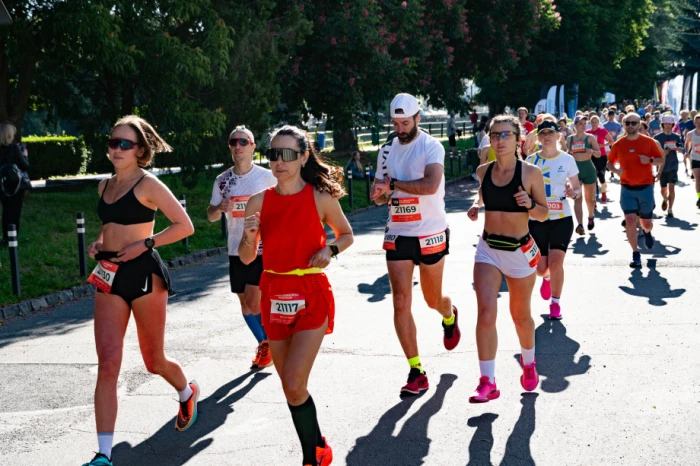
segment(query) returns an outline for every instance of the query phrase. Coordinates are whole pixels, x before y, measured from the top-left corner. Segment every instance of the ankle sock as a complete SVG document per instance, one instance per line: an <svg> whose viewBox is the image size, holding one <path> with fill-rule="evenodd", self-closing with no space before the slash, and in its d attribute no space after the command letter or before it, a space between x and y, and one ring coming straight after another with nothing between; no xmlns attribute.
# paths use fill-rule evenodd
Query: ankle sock
<svg viewBox="0 0 700 466"><path fill-rule="evenodd" d="M446 318L443 317L443 323L448 326L453 325L455 322L455 316L454 311L451 316L452 317Z"/></svg>
<svg viewBox="0 0 700 466"><path fill-rule="evenodd" d="M179 398L180 402L185 402L190 399L193 393L193 391L189 383L188 383L186 387L182 391L178 391Z"/></svg>
<svg viewBox="0 0 700 466"><path fill-rule="evenodd" d="M484 361L480 360L479 363L480 373L482 377L488 377L490 383L495 383L495 360L488 360Z"/></svg>
<svg viewBox="0 0 700 466"><path fill-rule="evenodd" d="M409 366L412 368L416 368L419 369L421 373L424 373L419 355L415 357L411 358L408 359Z"/></svg>
<svg viewBox="0 0 700 466"><path fill-rule="evenodd" d="M98 445L99 453L103 454L111 460L111 455L113 443L114 433L112 432L97 433Z"/></svg>
<svg viewBox="0 0 700 466"><path fill-rule="evenodd" d="M533 348L529 349L521 348L522 362L524 366L528 366L532 364L534 362L535 358L535 348L533 345Z"/></svg>
<svg viewBox="0 0 700 466"><path fill-rule="evenodd" d="M298 406L293 406L288 403L294 425L301 443L303 455L303 464L316 464L316 447L325 447L325 443L323 440L318 423L315 405L310 395L305 402Z"/></svg>
<svg viewBox="0 0 700 466"><path fill-rule="evenodd" d="M558 304L560 302L560 298L558 297L556 297L552 296L551 301L554 304Z"/></svg>

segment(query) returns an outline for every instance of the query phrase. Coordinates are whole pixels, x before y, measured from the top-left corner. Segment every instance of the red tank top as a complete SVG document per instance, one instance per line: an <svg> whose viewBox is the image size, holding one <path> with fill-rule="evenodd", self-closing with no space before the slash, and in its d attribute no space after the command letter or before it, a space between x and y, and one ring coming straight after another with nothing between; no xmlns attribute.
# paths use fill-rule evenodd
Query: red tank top
<svg viewBox="0 0 700 466"><path fill-rule="evenodd" d="M260 231L263 247L263 259L264 269L280 273L288 272L297 269L309 269L308 263L312 256L326 245L326 234L319 217L314 196L314 189L311 184L307 184L300 192L292 195L279 195L273 186L265 191L260 222Z"/></svg>

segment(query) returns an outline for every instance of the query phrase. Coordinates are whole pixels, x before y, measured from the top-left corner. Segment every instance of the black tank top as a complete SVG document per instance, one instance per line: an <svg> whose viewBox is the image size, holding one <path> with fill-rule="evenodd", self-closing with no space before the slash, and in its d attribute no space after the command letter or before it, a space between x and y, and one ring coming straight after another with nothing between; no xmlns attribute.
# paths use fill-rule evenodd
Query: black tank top
<svg viewBox="0 0 700 466"><path fill-rule="evenodd" d="M491 162L488 167L481 187L483 203L486 211L515 212L528 212L527 208L519 206L513 196L518 192L518 187L522 186L522 161L516 159L516 165L512 179L506 186L496 186L492 181L491 175L495 162Z"/></svg>
<svg viewBox="0 0 700 466"><path fill-rule="evenodd" d="M98 205L98 215L103 225L110 223L115 223L121 225L131 225L151 222L155 220L156 211L144 206L136 197L134 193L134 189L143 179L147 175L143 175L128 192L116 201L110 204L106 203L103 198L108 186L109 180L106 184Z"/></svg>

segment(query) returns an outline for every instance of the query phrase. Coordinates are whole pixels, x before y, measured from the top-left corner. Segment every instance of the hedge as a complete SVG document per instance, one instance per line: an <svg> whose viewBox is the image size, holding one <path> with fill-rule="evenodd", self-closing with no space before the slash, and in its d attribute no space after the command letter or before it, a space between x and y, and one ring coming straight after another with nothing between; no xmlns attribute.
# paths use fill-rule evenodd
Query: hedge
<svg viewBox="0 0 700 466"><path fill-rule="evenodd" d="M73 175L84 172L87 159L87 153L83 139L71 136L29 136L21 139L27 146L30 164L29 173L31 179L42 179L57 176Z"/></svg>

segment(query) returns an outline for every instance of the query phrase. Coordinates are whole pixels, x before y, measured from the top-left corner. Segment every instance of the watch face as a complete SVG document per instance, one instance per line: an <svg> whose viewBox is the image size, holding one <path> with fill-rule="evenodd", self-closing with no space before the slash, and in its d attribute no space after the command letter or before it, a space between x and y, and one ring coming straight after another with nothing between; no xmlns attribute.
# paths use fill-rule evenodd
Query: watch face
<svg viewBox="0 0 700 466"><path fill-rule="evenodd" d="M153 248L154 244L154 242L153 238L147 238L145 241L145 246L148 248Z"/></svg>

